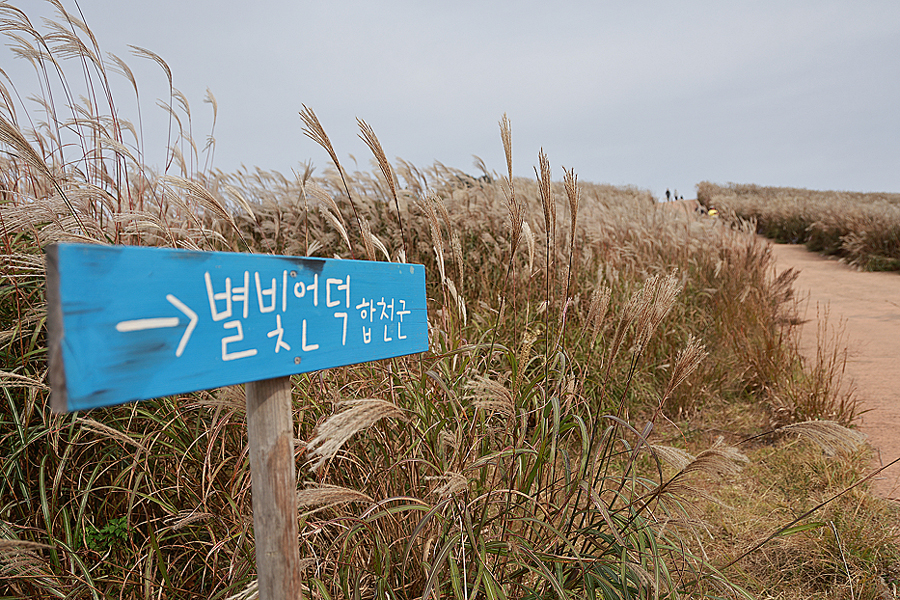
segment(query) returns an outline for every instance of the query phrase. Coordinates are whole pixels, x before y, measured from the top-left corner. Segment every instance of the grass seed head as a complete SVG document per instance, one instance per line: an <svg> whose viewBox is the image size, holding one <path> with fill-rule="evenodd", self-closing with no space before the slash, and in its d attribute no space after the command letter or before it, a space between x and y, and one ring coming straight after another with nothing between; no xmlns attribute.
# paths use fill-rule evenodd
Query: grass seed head
<svg viewBox="0 0 900 600"><path fill-rule="evenodd" d="M403 418L403 412L396 406L390 402L378 399L343 400L338 406L345 409L335 414L328 419L318 428L316 436L311 440L307 446L312 463L311 470L318 471L328 460L332 459L343 446L353 435L371 426L378 421L386 417Z"/></svg>
<svg viewBox="0 0 900 600"><path fill-rule="evenodd" d="M312 484L297 492L297 499L298 505L301 509L319 507L332 507L352 502L363 502L370 503L374 502L372 498L362 492L344 487L334 485L318 484Z"/></svg>
<svg viewBox="0 0 900 600"><path fill-rule="evenodd" d="M865 434L845 427L833 421L814 420L791 424L780 428L777 432L793 433L804 439L811 441L821 448L823 452L830 455L853 452L866 442Z"/></svg>

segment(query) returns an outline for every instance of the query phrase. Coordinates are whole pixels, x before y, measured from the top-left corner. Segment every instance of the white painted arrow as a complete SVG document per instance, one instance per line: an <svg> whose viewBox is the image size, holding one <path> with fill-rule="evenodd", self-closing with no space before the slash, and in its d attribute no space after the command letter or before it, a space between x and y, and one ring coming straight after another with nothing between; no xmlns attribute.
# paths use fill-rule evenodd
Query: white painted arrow
<svg viewBox="0 0 900 600"><path fill-rule="evenodd" d="M131 332L152 329L176 327L181 323L178 317L147 318L123 321L116 324L116 330L120 332ZM168 294L166 298L170 303L186 315L189 319L188 325L176 350L176 357L180 357L183 353L185 347L189 340L198 320L198 315L172 294Z"/></svg>

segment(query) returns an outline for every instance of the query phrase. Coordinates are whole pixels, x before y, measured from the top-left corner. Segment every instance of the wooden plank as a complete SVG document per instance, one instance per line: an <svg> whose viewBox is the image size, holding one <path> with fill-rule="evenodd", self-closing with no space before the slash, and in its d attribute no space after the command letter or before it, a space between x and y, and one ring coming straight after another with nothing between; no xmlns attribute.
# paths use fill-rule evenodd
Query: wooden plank
<svg viewBox="0 0 900 600"><path fill-rule="evenodd" d="M248 383L246 387L247 419L252 485L252 503L260 600L278 600L299 598L301 581L299 563L297 492L294 459L290 376Z"/></svg>
<svg viewBox="0 0 900 600"><path fill-rule="evenodd" d="M57 245L50 245L46 252L46 277L47 313L49 366L48 376L51 384L51 409L56 412L64 412L68 410L66 398L66 381L63 355L61 351L63 332L62 303L60 297L59 274Z"/></svg>
<svg viewBox="0 0 900 600"><path fill-rule="evenodd" d="M428 347L424 266L411 264L98 245L60 244L47 249L47 283L52 406L58 411L85 409L265 379L425 351Z"/></svg>

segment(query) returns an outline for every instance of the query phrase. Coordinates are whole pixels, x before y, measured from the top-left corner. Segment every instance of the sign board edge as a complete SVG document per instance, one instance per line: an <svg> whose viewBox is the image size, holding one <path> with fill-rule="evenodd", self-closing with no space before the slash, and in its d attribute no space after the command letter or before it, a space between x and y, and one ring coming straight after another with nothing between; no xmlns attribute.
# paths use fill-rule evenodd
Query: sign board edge
<svg viewBox="0 0 900 600"><path fill-rule="evenodd" d="M69 412L64 358L62 349L65 334L64 327L60 287L59 256L59 247L56 243L46 247L45 253L47 316L48 340L48 376L51 386L51 409L57 413Z"/></svg>

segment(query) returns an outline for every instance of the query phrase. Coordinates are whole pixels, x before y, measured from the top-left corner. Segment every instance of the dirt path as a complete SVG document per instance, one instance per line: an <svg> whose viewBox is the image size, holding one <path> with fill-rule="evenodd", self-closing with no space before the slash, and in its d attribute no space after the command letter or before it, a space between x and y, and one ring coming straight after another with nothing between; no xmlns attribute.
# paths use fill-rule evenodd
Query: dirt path
<svg viewBox="0 0 900 600"><path fill-rule="evenodd" d="M868 411L859 418L859 427L868 437L876 452L876 463L887 464L900 456L900 275L893 273L858 272L844 264L807 251L804 246L773 244L777 271L795 267L800 273L795 286L801 298L807 298L805 318L810 320L804 325L801 341L804 352L815 357L817 306L830 306L829 323L837 323L839 318L846 322L845 332L850 354L846 373L855 382L862 409ZM873 486L873 491L879 495L900 500L900 463L882 473Z"/></svg>

